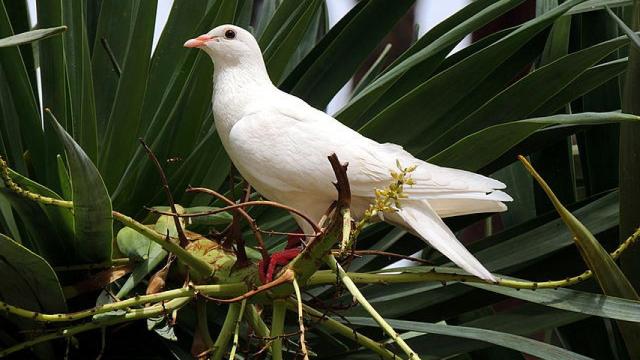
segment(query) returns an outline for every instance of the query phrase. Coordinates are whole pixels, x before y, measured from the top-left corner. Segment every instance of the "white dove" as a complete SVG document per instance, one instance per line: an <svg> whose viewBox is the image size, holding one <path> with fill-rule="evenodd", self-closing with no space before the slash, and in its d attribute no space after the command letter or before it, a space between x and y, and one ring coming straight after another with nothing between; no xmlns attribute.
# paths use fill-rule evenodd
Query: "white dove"
<svg viewBox="0 0 640 360"><path fill-rule="evenodd" d="M488 281L496 281L493 276L457 239L440 218L473 213L505 211L507 206L501 201L512 201L511 197L498 189L506 188L503 183L474 173L432 165L416 158L398 145L387 143L382 144L363 136L325 113L312 107L302 100L278 89L269 78L259 45L248 31L234 25L221 25L202 36L186 41L185 47L203 49L216 64L213 79L213 111L216 128L225 149L241 175L260 193L267 198L298 209L315 221L319 221L337 195L331 181L336 178L326 157L335 152L340 160L348 163L348 174L352 195L352 213L355 218L361 216L375 198L374 189L387 187L393 181L390 172L396 170L398 161L404 167L417 166L412 175L416 185L404 188L409 198L402 200L402 208L395 213L385 214L384 220L406 229L419 236L463 269L472 274ZM313 233L309 225L298 218L298 225L307 233Z"/></svg>

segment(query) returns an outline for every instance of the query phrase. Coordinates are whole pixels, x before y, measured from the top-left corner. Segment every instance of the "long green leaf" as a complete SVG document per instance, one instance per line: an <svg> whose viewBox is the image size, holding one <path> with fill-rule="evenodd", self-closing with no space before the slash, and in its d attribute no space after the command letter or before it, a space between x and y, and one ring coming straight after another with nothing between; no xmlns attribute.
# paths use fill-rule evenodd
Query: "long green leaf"
<svg viewBox="0 0 640 360"><path fill-rule="evenodd" d="M66 32L63 37L63 42L69 98L69 120L71 124L69 130L75 139L93 162L97 162L98 147L97 142L97 127L93 80L91 70L91 60L85 22L85 7L83 1L65 0L62 2L64 22L70 27L70 31Z"/></svg>
<svg viewBox="0 0 640 360"><path fill-rule="evenodd" d="M383 104L387 104L398 99L392 98L385 100L383 96L387 90L403 77L406 72L415 67L422 66L428 68L439 65L442 60L449 53L450 49L467 35L483 26L490 21L520 3L520 0L503 0L494 3L478 1L472 3L452 16L449 20L436 27L426 34L408 51L413 54L392 67L369 85L357 96L352 99L336 116L339 120L351 126L362 123L363 117L367 120L365 115L371 113L370 109L378 100L384 100ZM406 77L411 81L411 77Z"/></svg>
<svg viewBox="0 0 640 360"><path fill-rule="evenodd" d="M21 45L26 44L47 38L61 33L67 30L67 26L52 27L54 28L39 29L26 32L3 38L0 39L0 47L4 47Z"/></svg>
<svg viewBox="0 0 640 360"><path fill-rule="evenodd" d="M348 80L389 30L407 10L414 1L389 2L382 0L368 0L359 2L348 14L343 17L300 63L289 75L281 85L282 89L302 98L317 108L324 108L330 100Z"/></svg>
<svg viewBox="0 0 640 360"><path fill-rule="evenodd" d="M275 84L279 84L286 74L285 73L292 56L301 44L304 36L311 25L314 17L320 8L322 2L318 0L305 0L288 19L286 25L281 28L269 45L264 48L263 54L270 77Z"/></svg>
<svg viewBox="0 0 640 360"><path fill-rule="evenodd" d="M542 342L524 337L506 333L484 329L474 328L462 326L456 326L441 324L435 324L411 321L386 319L392 327L398 330L413 331L425 333L437 334L461 338L477 340L490 343L512 349L544 359L554 360L559 359L589 359L588 357ZM359 317L349 317L344 320L348 323L367 326L375 326L376 324L372 319Z"/></svg>
<svg viewBox="0 0 640 360"><path fill-rule="evenodd" d="M113 110L110 115L102 143L101 151L98 164L108 189L114 190L121 179L122 174L136 149L142 107L146 89L155 19L155 12L157 5L157 0L141 1L135 10L135 20L133 28L133 35L127 47L127 51L122 66L122 73L113 105Z"/></svg>
<svg viewBox="0 0 640 360"><path fill-rule="evenodd" d="M474 283L465 283L465 285L474 287L508 296L514 298L523 300L563 310L607 318L636 322L640 322L640 302L621 298L563 288L559 289L545 289L529 290L525 289L519 290L510 288Z"/></svg>
<svg viewBox="0 0 640 360"><path fill-rule="evenodd" d="M640 126L636 124L623 124L620 128L620 142L619 146L620 178L619 185L621 196L619 233L622 240L632 233L640 226L640 191L637 185L640 164L638 160L640 153ZM640 75L640 47L630 47L628 67L624 84L622 112L640 115L640 104L637 100L640 96L640 84L637 80ZM636 291L640 286L640 276L638 275L640 254L640 250L636 247L623 256L621 260L623 268ZM631 358L640 357L640 331L635 327L631 328L628 324L619 323L629 353ZM631 15L631 27L634 32L640 30L640 2L636 0L633 4ZM632 288L625 291L631 293Z"/></svg>
<svg viewBox="0 0 640 360"><path fill-rule="evenodd" d="M640 117L618 113L580 113L568 115L559 115L515 121L489 127L467 136L432 157L428 160L437 164L445 164L450 167L472 170L476 170L485 166L500 156L535 132L546 127L554 125L591 125L624 122L640 122Z"/></svg>
<svg viewBox="0 0 640 360"><path fill-rule="evenodd" d="M516 308L502 311L461 323L460 326L480 328L529 337L533 337L541 332L574 322L585 318L585 315L553 309L534 304L525 304ZM419 351L442 357L450 356L462 352L467 352L479 349L486 348L489 344L474 340L441 336L436 334L426 334L415 338L410 343Z"/></svg>
<svg viewBox="0 0 640 360"><path fill-rule="evenodd" d="M627 36L631 41L631 42L636 48L640 49L640 36L625 24L623 20L618 17L607 5L605 8L613 20L617 23L619 27Z"/></svg>
<svg viewBox="0 0 640 360"><path fill-rule="evenodd" d="M54 37L38 44L40 60L39 63L40 67L42 90L42 100L43 106L51 109L54 113L59 114L59 118L62 126L67 129L69 125L67 122L66 79L64 54L62 37ZM50 28L63 26L62 2L58 1L47 1L38 3L37 10L38 26ZM55 149L51 147L55 142L55 136L47 136L49 146L48 151Z"/></svg>
<svg viewBox="0 0 640 360"><path fill-rule="evenodd" d="M92 50L92 69L94 83L100 85L95 87L96 113L98 132L102 141L105 133L109 118L113 110L114 101L122 74L121 73L130 40L133 35L133 25L135 21L135 10L141 0L133 0L124 2L106 1L101 1L99 15L97 21Z"/></svg>
<svg viewBox="0 0 640 360"><path fill-rule="evenodd" d="M631 5L633 2L633 0L588 0L583 3L576 6L567 12L567 15L573 15L582 13L587 12L591 12L605 9L605 7L625 7Z"/></svg>
<svg viewBox="0 0 640 360"><path fill-rule="evenodd" d="M508 58L519 50L527 42L532 39L546 28L558 17L572 6L580 2L580 0L565 1L565 3L539 17L527 22L493 45L478 52L461 62L428 80L385 109L361 128L362 133L375 139L404 144L413 139L422 138L422 144L431 144L424 139L426 129L433 137L443 133L443 128L448 128L452 125L447 121L442 120L453 109L473 93L476 87L488 78L490 74ZM388 124L393 124L393 131L389 131ZM429 127L435 123L439 126Z"/></svg>
<svg viewBox="0 0 640 360"><path fill-rule="evenodd" d="M445 126L441 125L437 128L426 129L432 131L442 130L440 134L430 137L435 139L419 150L426 157L434 154L445 146L473 132L495 124L524 118L559 92L582 73L606 56L629 41L622 37L608 41L563 57L529 74L506 89L461 121ZM521 99L516 105L514 101L515 97ZM532 93L531 89L539 89Z"/></svg>
<svg viewBox="0 0 640 360"><path fill-rule="evenodd" d="M73 255L78 261L90 263L107 261L111 259L113 231L112 210L109 195L97 169L82 149L60 125L49 111L51 123L65 149L72 183L74 211L74 233Z"/></svg>
<svg viewBox="0 0 640 360"><path fill-rule="evenodd" d="M29 74L18 47L0 48L0 136L5 144L4 149L10 165L27 175L27 165L23 157L24 151L29 150L33 163L34 172L30 175L45 183L50 184L53 179L53 172L45 149L44 136L41 130L41 120L35 94L29 80ZM0 37L13 36L13 30L3 2L0 6ZM43 42L54 40L50 39Z"/></svg>
<svg viewBox="0 0 640 360"><path fill-rule="evenodd" d="M151 121L160 109L160 104L173 98L171 90L179 88L176 84L181 78L183 83L187 75L182 65L189 59L191 65L196 55L196 51L185 51L182 45L185 40L197 36L197 31L203 31L204 26L200 25L201 19L197 17L199 21L194 21L194 14L201 14L207 3L207 0L196 0L192 1L174 1L169 17L153 54L149 71L148 86L142 114L143 118L140 126L143 131L147 129ZM207 17L203 13L203 18Z"/></svg>
<svg viewBox="0 0 640 360"><path fill-rule="evenodd" d="M9 2L5 1L4 4L10 20L14 33L22 33L32 30L30 22L28 5L27 2L21 1L11 1ZM23 59L28 70L29 77L32 88L35 92L37 88L36 71L34 52L34 46L21 46L20 51Z"/></svg>
<svg viewBox="0 0 640 360"><path fill-rule="evenodd" d="M533 112L532 115L537 117L551 114L577 98L586 94L602 85L608 81L622 74L626 69L627 63L627 59L619 59L592 67L583 73L563 89ZM613 110L615 109L588 109L587 111L594 111Z"/></svg>
<svg viewBox="0 0 640 360"><path fill-rule="evenodd" d="M563 310L601 317L640 323L640 301L633 300L564 288L546 289L517 289L504 286L471 282L464 282L464 286L469 286L527 301L541 305ZM395 268L374 272L381 274L389 272L394 273L427 273L435 271L439 273L454 274L467 274L457 268L425 266L412 266ZM524 281L521 279L497 274L497 278Z"/></svg>

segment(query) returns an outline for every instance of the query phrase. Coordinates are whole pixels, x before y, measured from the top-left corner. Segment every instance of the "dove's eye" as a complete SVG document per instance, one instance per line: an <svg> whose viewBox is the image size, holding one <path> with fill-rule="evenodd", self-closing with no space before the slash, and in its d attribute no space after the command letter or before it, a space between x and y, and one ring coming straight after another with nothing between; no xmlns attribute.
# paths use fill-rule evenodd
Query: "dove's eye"
<svg viewBox="0 0 640 360"><path fill-rule="evenodd" d="M227 30L225 33L225 38L228 39L234 39L236 35L235 31L231 30Z"/></svg>

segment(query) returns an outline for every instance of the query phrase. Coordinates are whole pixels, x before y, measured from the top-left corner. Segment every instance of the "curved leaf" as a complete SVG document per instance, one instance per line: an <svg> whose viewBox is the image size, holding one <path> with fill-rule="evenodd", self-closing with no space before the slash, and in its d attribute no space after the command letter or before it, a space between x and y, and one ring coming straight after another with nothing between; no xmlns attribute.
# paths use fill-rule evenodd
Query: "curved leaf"
<svg viewBox="0 0 640 360"><path fill-rule="evenodd" d="M519 157L523 164L542 188L567 227L571 230L575 242L583 259L593 273L598 283L605 294L640 301L640 297L632 285L611 256L603 247L588 228L571 213L560 201L544 180L523 157ZM638 358L640 354L640 325L623 321L617 322L631 358Z"/></svg>
<svg viewBox="0 0 640 360"><path fill-rule="evenodd" d="M477 340L490 343L512 349L544 359L554 360L559 359L576 359L585 360L590 358L546 343L520 336L491 330L475 328L463 326L457 326L400 320L385 319L396 330L412 331L426 333L437 334L461 338ZM356 317L346 317L345 322L352 324L368 326L377 326L374 320L368 318Z"/></svg>
<svg viewBox="0 0 640 360"><path fill-rule="evenodd" d="M66 312L67 308L61 286L55 273L51 267L43 258L17 243L5 235L0 234L0 269L3 279L0 283L0 299L11 305L37 312L58 313ZM40 325L21 318L8 317L22 332L30 332L40 328ZM52 358L53 354L49 345L40 345L34 349L39 358ZM1 342L5 342L7 338L3 338Z"/></svg>
<svg viewBox="0 0 640 360"><path fill-rule="evenodd" d="M112 245L112 209L109 195L97 169L82 149L61 126L50 111L49 114L52 127L56 132L61 142L64 146L68 162L73 194L74 214L74 228L75 232L73 248L74 256L80 262L90 263L107 261L111 259Z"/></svg>

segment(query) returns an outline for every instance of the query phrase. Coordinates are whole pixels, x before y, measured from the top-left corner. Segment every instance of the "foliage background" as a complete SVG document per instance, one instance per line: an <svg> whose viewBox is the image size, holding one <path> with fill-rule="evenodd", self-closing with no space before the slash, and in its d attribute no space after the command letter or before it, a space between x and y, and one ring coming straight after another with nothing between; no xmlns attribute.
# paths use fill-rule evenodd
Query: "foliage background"
<svg viewBox="0 0 640 360"><path fill-rule="evenodd" d="M640 191L637 181L640 151L637 119L616 112L638 113L637 51L602 6L608 3L626 23L638 25L631 1L557 1L477 0L412 43L410 48L395 58L379 49L398 21L411 8L413 1L362 1L330 31L322 0L287 1L213 0L176 1L156 50L151 57L156 0L83 1L38 1L38 29L66 25L67 32L27 45L0 48L0 152L14 170L39 184L23 179L23 187L75 202L75 212L34 204L0 187L0 232L22 247L20 257L2 252L0 294L3 301L38 311L57 312L93 306L99 293L94 291L70 299L63 291L94 273L53 271L61 266L110 261L114 257L113 236L120 227L110 219L111 208L149 222L144 206L165 205L157 174L136 140L143 137L163 162L176 202L186 206L220 205L183 191L189 183L232 193L228 179L230 164L212 125L210 105L212 65L206 55L181 48L183 41L225 22L254 28L274 83L322 109L348 79L360 75L350 101L336 115L338 119L377 141L398 143L423 160L489 174L505 182L515 200L506 214L457 218L448 222L490 270L514 277L543 281L580 273L585 267L567 230L514 156L526 153L560 198L609 250L638 226ZM386 317L422 323L440 322L528 336L598 359L628 359L628 353L612 314L596 316L584 309L600 299L595 281L576 286L586 300L570 311L558 307L576 299L543 292L519 292L456 284L445 286L438 283L371 285L362 288L369 301ZM170 350L176 358L187 358L194 323L186 310L175 343L143 329L144 323L108 331L107 357L165 356ZM406 334L412 347L423 356L522 359L521 352L467 339L447 337L412 330ZM398 229L376 224L366 230L358 242L360 247L410 255L425 244ZM348 340L315 330L309 344L323 358L337 357L366 358L371 354L355 348ZM0 5L0 34L1 38L29 30L25 1L2 1ZM251 212L264 229L294 230L292 221L281 212L255 209ZM7 347L23 338L17 330L33 330L34 324L1 318L0 341ZM533 8L532 20L515 22L495 33L485 26L500 17L513 20L511 10L521 5ZM392 259L362 256L348 267L353 271L372 271L392 263ZM99 334L79 335L79 355L99 352ZM42 104L54 113L64 131L58 131L39 106L35 68L41 68ZM490 32L462 51L449 56L450 50L469 33L479 35ZM63 342L37 348L34 356L46 358L65 348ZM637 287L637 253L626 258L631 279ZM224 306L212 306L211 326L216 327L224 316ZM446 261L427 248L421 256L440 265ZM271 251L282 249L284 240L276 236L267 239ZM74 158L67 146L79 146L86 157ZM336 299L326 288L312 291L321 298ZM362 309L354 306L343 314L362 317ZM108 286L117 293L125 279ZM24 268L39 276L24 279ZM380 337L379 330L363 330L373 337ZM334 301L351 302L347 295Z"/></svg>

